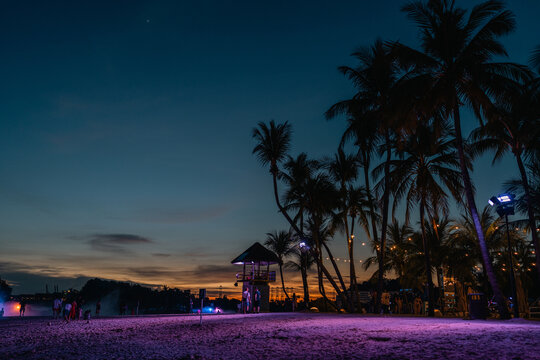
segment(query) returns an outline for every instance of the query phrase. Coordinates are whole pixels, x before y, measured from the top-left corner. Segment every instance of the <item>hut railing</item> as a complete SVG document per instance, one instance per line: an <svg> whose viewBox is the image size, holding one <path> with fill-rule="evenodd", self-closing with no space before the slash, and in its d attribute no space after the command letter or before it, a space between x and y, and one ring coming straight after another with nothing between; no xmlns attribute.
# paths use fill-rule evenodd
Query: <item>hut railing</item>
<svg viewBox="0 0 540 360"><path fill-rule="evenodd" d="M253 273L249 272L242 274L241 273L237 274L237 281L240 282L253 281L251 280L258 281L263 281L272 282L276 281L276 271L261 271Z"/></svg>

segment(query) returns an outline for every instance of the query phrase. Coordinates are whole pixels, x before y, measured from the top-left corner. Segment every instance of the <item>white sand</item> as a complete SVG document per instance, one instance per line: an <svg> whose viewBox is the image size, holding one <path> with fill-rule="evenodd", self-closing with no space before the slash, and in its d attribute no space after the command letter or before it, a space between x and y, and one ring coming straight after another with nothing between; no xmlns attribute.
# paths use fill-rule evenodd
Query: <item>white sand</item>
<svg viewBox="0 0 540 360"><path fill-rule="evenodd" d="M522 320L500 321L467 321L459 319L431 319L416 317L382 317L350 315L286 313L280 314L227 315L209 316L203 318L203 326L199 327L198 316L133 317L96 319L66 323L62 321L39 318L5 318L0 321L0 359L248 359L496 359L540 359L540 322Z"/></svg>

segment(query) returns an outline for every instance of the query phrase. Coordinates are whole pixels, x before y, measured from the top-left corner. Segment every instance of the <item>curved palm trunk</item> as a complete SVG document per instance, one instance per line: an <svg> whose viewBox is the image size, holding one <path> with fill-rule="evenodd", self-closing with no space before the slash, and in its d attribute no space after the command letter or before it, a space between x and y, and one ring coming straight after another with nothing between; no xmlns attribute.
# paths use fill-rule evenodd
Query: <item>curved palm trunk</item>
<svg viewBox="0 0 540 360"><path fill-rule="evenodd" d="M424 255L426 270L427 291L428 307L428 316L434 317L433 290L433 284L431 270L431 265L430 252L429 246L426 235L424 217L425 205L425 201L423 197L420 202L420 212L421 228L422 238L424 250Z"/></svg>
<svg viewBox="0 0 540 360"><path fill-rule="evenodd" d="M309 309L309 289L307 279L307 270L305 266L301 266L301 273L303 286L304 294L304 301L307 309Z"/></svg>
<svg viewBox="0 0 540 360"><path fill-rule="evenodd" d="M454 129L456 137L456 146L458 153L460 168L464 185L465 193L468 205L478 238L480 248L484 267L497 303L499 312L501 319L507 319L511 317L506 306L506 300L499 287L492 265L480 220L474 198L472 186L465 159L460 121L459 107L456 105L453 110L454 125Z"/></svg>
<svg viewBox="0 0 540 360"><path fill-rule="evenodd" d="M287 292L284 284L284 280L282 268L283 262L284 261L280 260L279 267L281 280L282 284L282 288L283 292L288 300L290 300L290 298Z"/></svg>
<svg viewBox="0 0 540 360"><path fill-rule="evenodd" d="M325 301L325 312L326 310L326 305L328 304L337 311L339 311L339 310L335 304L330 300L328 298L325 291L323 273L320 266L319 261L316 262L318 274L318 280L319 292Z"/></svg>
<svg viewBox="0 0 540 360"><path fill-rule="evenodd" d="M366 190L367 193L370 210L371 223L373 236L373 241L378 244L378 236L375 219L375 214L373 198L371 193L369 177L369 164L368 155L362 150L362 154L364 165L364 178Z"/></svg>
<svg viewBox="0 0 540 360"><path fill-rule="evenodd" d="M357 311L360 311L361 307L360 297L359 296L359 292L357 284L357 280L355 271L354 258L354 239L352 238L352 234L354 234L355 217L351 215L351 235L350 258L350 263L351 285L351 295L353 292L357 303Z"/></svg>
<svg viewBox="0 0 540 360"><path fill-rule="evenodd" d="M527 175L520 155L515 152L515 155L518 165L520 171L525 198L527 206L527 211L532 240L535 248L536 266L539 276L538 278L540 282L540 250L536 228L536 223L533 212L531 202Z"/></svg>
<svg viewBox="0 0 540 360"><path fill-rule="evenodd" d="M273 178L273 183L275 199L277 205L279 210L283 215L295 231L302 236L304 236L303 232L301 231L282 206L279 199L279 195L277 185L277 166L273 163L270 168L276 170L270 170ZM310 248L310 251L317 262L318 268L328 279L331 284L339 295L341 296L341 291L322 262L322 259L320 259L318 253L320 250L316 251ZM317 244L317 248L320 249L318 245Z"/></svg>
<svg viewBox="0 0 540 360"><path fill-rule="evenodd" d="M345 284L338 267L337 264L334 259L330 249L329 248L327 244L323 242L322 244L329 256L329 258L332 264L340 283L343 289L343 291L346 291L347 289Z"/></svg>
<svg viewBox="0 0 540 360"><path fill-rule="evenodd" d="M444 272L442 267L437 267L436 271L437 273L437 278L439 290L439 301L438 301L440 308L441 312L444 313L445 311L444 282Z"/></svg>
<svg viewBox="0 0 540 360"><path fill-rule="evenodd" d="M341 188L341 192L346 205L344 206L343 213L343 219L347 241L347 247L349 255L350 269L349 268L350 288L350 295L348 300L349 312L354 312L354 302L352 294L353 294L354 288L356 288L356 279L354 263L353 248L353 239L351 235L353 233L354 223L354 216L351 216L352 223L351 224L351 231L349 232L348 216L348 212L346 200L346 190L345 185L342 181ZM345 287L344 289L345 293L347 291Z"/></svg>
<svg viewBox="0 0 540 360"><path fill-rule="evenodd" d="M383 196L382 222L381 229L381 236L380 249L378 253L379 261L378 287L376 304L378 313L380 311L381 299L383 289L384 273L384 257L386 238L386 233L388 218L388 211L390 191L389 192L390 174L390 168L391 150L390 137L387 130L385 134L386 144L386 150L387 156L384 167L384 182L385 186Z"/></svg>
<svg viewBox="0 0 540 360"><path fill-rule="evenodd" d="M319 290L325 301L327 303L337 310L335 304L328 299L325 292L323 274L332 285L336 291L337 295L341 298L343 298L343 294L329 272L326 269L323 264L321 242L319 236L318 230L312 233L316 246L317 251L315 252L311 250L314 254L313 255L317 261L319 288ZM315 229L319 229L320 225L316 218L314 220L314 225ZM335 263L333 262L333 263L335 267Z"/></svg>

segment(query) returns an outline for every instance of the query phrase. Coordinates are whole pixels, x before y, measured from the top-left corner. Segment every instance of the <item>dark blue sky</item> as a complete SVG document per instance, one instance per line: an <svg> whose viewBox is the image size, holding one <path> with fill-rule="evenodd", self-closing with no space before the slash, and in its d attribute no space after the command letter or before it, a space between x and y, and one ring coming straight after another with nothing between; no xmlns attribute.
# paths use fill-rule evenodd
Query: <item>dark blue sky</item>
<svg viewBox="0 0 540 360"><path fill-rule="evenodd" d="M0 201L0 276L17 285L16 292L42 290L48 276L96 276L183 287L231 287L235 271L228 262L255 241L263 242L267 231L287 227L278 215L272 198L271 177L252 155L251 129L260 121L290 121L294 129L293 154L304 150L312 157L328 156L335 150L344 127L343 120L325 121L322 113L331 105L354 94L350 84L336 71L338 65L356 65L349 55L356 47L369 45L378 37L416 46L416 29L399 10L402 1L298 2L203 1L199 2L73 1L3 1L0 5ZM504 40L513 61L526 62L532 47L538 44L540 2L520 0L509 3L517 18L518 30ZM492 194L501 190L501 182L518 173L512 160L492 168L488 158L477 161L474 176L480 208ZM336 238L334 247L338 257L346 254L342 239ZM470 130L475 123L467 115L465 129ZM369 255L360 248L357 255L359 259Z"/></svg>

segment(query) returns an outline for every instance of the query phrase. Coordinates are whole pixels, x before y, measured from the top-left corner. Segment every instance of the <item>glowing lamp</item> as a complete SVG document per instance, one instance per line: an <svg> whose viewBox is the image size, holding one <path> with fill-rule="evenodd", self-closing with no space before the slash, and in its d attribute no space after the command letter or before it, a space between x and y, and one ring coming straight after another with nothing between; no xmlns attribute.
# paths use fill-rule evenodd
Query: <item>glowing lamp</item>
<svg viewBox="0 0 540 360"><path fill-rule="evenodd" d="M496 210L500 217L508 215L514 215L514 204L515 194L504 193L506 194L501 194L497 196L492 196L488 201L489 205L496 207Z"/></svg>

